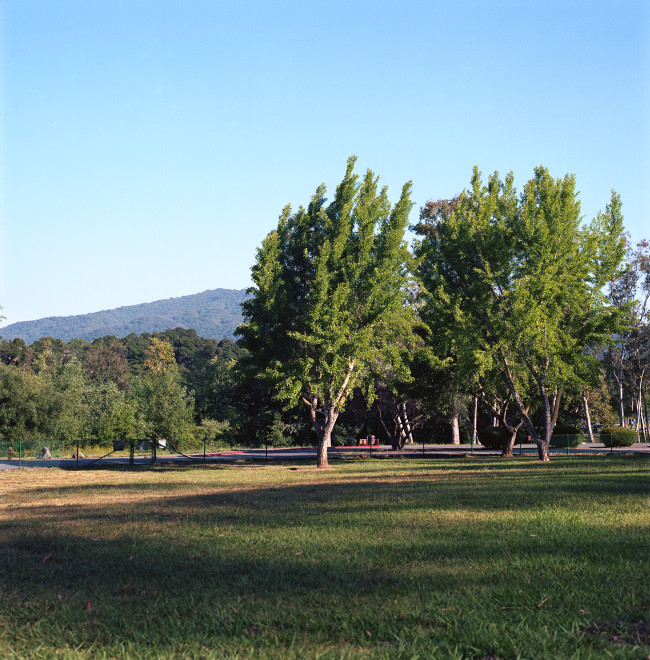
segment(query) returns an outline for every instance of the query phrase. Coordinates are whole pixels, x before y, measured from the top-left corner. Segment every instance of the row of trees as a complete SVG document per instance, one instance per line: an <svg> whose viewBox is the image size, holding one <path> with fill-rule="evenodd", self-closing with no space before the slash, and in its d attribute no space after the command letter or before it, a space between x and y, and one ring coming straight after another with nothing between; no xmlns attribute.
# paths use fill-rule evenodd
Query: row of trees
<svg viewBox="0 0 650 660"><path fill-rule="evenodd" d="M557 420L614 422L614 406L621 425L644 408L643 383L650 350L647 316L650 291L650 250L646 241L633 248L625 241L620 199L614 192L606 209L589 224L583 224L573 176L554 179L540 166L518 195L511 174L502 181L496 172L485 183L475 169L468 189L453 199L428 202L421 210L412 251L404 240L412 205L408 183L394 206L371 170L358 177L352 157L330 204L321 185L306 207L284 209L276 227L258 249L238 343L202 339L191 329L67 342L46 337L28 345L20 340L0 341L0 439L72 442L158 436L173 440L178 447L192 439L225 440L239 444L318 443L318 466L327 467L327 447L371 434L387 438L396 449L415 438L435 442L470 440L478 425L500 424L507 434L503 455L510 455L518 432L533 437L541 460L547 460L550 438Z"/></svg>
<svg viewBox="0 0 650 660"><path fill-rule="evenodd" d="M510 433L509 454L522 424L537 445L540 460L548 460L550 439L562 407L563 394L580 391L586 405L588 390L598 388L602 354L607 348L625 364L630 354L630 335L641 326L636 294L640 278L648 291L648 259L623 266L626 249L620 196L613 192L605 211L587 225L583 224L573 175L555 180L540 166L518 195L511 173L502 181L496 172L484 183L475 168L469 189L453 199L428 203L422 210L413 253L408 252L405 236L410 208L410 184L406 184L397 203L392 207L371 170L362 179L353 173L355 158L351 158L331 203L326 205L324 185L319 187L308 205L294 213L286 206L275 231L268 234L257 254L249 300L243 306L245 321L237 331L247 352L241 363L243 372L257 377L271 395L288 409L303 401L318 439L318 467L327 467L327 452L335 422L358 387L368 404L375 400L378 384L393 398L401 438L411 433L405 405L415 392L423 407L435 403L452 410L451 420L458 434L458 409L463 398L480 399ZM608 284L611 292L624 288L618 299L605 295ZM626 281L636 266L636 281ZM622 382L623 365L616 376Z"/></svg>
<svg viewBox="0 0 650 660"><path fill-rule="evenodd" d="M240 352L233 343L202 339L193 331L177 329L154 335L130 335L124 339L108 336L92 341L74 340L68 343L53 338L43 338L28 346L22 340L0 341L0 438L13 442L30 440L47 444L101 442L130 437L160 437L180 440L211 429L213 433L228 425L200 426L201 420L211 418L220 390L228 387L228 371Z"/></svg>

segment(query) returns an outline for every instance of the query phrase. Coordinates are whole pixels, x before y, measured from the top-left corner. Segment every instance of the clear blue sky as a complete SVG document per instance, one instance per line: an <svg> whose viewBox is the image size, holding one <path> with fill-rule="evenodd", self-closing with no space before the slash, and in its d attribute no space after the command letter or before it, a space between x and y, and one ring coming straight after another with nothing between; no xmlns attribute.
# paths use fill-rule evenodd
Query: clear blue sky
<svg viewBox="0 0 650 660"><path fill-rule="evenodd" d="M635 240L650 236L650 4L647 0L369 1L66 0L5 0L0 10L2 134L2 276L0 299L6 322L89 312L219 288L246 288L257 245L274 226L284 204L304 205L322 180L332 191L344 173L347 156L357 154L359 172L371 167L396 200L404 181L414 181L414 221L424 201L453 195L468 185L473 164L485 173L514 171L519 190L540 163L557 176L575 173L586 220L605 207L613 187L622 195L627 227Z"/></svg>

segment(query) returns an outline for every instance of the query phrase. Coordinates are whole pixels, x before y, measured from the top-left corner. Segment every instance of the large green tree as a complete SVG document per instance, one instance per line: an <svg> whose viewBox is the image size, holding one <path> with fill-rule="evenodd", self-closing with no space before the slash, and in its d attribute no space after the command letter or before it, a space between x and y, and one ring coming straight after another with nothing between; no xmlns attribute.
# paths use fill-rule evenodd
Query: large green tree
<svg viewBox="0 0 650 660"><path fill-rule="evenodd" d="M476 168L469 189L432 221L425 220L416 228L422 237L416 246L420 275L424 288L422 315L447 326L443 338L455 360L460 381L474 380L487 382L497 374L510 395L529 432L537 444L540 460L548 460L549 443L557 416L563 385L580 382L583 362L593 359L584 348L606 343L619 326L619 316L602 291L616 273L625 251L620 198L613 192L609 206L588 225L583 224L573 175L554 180L545 168L539 166L518 197L511 174L502 182L495 172L484 186ZM537 406L538 422L529 413L532 402Z"/></svg>
<svg viewBox="0 0 650 660"><path fill-rule="evenodd" d="M335 424L354 388L359 387L372 403L374 378L389 363L407 377L401 351L411 331L412 313L405 301L409 279L409 253L404 238L410 207L410 182L404 185L399 201L393 207L388 199L386 188L378 189L378 179L370 169L361 179L353 171L356 158L348 159L346 172L330 204L326 206L325 185L318 187L307 208L301 207L294 214L288 205L281 214L277 228L264 239L252 270L253 287L249 288L250 298L242 304L244 322L237 330L241 344L249 353L240 363L243 369L261 379L274 397L289 407L305 403L318 440L318 467L328 467L327 452Z"/></svg>

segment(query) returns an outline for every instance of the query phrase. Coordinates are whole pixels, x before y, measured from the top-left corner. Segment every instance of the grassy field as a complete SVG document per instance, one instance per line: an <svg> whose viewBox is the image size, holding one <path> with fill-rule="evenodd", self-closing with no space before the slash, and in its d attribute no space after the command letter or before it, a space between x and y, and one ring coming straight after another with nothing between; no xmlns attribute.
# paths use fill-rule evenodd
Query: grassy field
<svg viewBox="0 0 650 660"><path fill-rule="evenodd" d="M0 473L0 657L303 658L647 658L650 654L650 463L645 457L595 457L556 458L548 465L531 459L385 460L335 461L331 471L314 471L309 465L222 465L68 471L44 469Z"/></svg>

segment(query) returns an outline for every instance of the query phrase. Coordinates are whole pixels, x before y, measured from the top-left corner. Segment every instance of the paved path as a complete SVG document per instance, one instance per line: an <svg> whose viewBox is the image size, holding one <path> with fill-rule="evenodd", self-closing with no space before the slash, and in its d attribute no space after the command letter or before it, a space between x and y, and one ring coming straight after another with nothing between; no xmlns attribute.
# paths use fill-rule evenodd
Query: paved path
<svg viewBox="0 0 650 660"><path fill-rule="evenodd" d="M499 456L499 450L487 450L479 446L472 448L468 445L410 445L401 452L392 452L389 445L378 445L371 448L367 446L330 448L328 454L330 458L335 457L360 455L365 456L374 455L378 457L421 456L428 458L457 457L467 456L472 453L477 456ZM205 453L205 463L229 462L244 460L264 461L269 460L316 460L316 447L306 448L272 449L253 449ZM56 459L47 460L25 459L21 461L21 468L62 468L71 469L77 467L77 460L72 458ZM186 456L178 454L172 454L159 450L157 457L158 464L178 463L204 463L203 453ZM93 458L79 459L78 467L99 466L129 466L129 456L113 457L109 456L99 461ZM629 448L613 448L612 454L641 454L650 455L650 443L638 443ZM570 449L570 454L610 454L610 449L600 445L584 445ZM18 460L0 459L0 471L20 468ZM133 462L138 466L151 465L151 456L139 454ZM522 445L522 453L536 455L537 451L535 444ZM551 455L566 455L566 450L551 449ZM520 450L517 445L514 452L517 456Z"/></svg>

